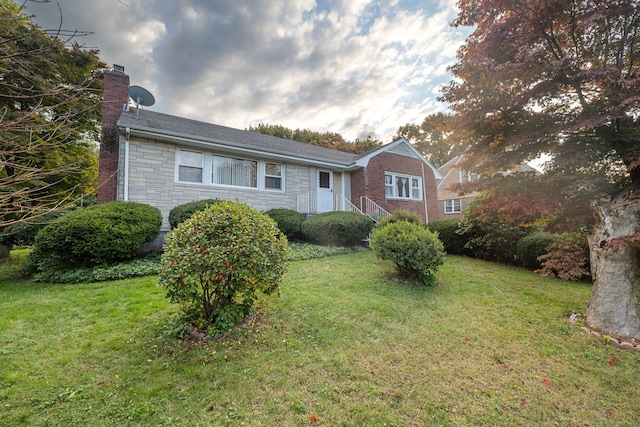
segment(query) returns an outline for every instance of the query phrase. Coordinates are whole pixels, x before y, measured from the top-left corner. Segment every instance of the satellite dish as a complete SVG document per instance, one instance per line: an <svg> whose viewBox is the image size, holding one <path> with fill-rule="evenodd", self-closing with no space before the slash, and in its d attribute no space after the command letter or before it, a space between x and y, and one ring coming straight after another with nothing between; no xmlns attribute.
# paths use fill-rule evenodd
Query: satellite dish
<svg viewBox="0 0 640 427"><path fill-rule="evenodd" d="M147 106L151 106L155 104L155 99L153 95L149 91L142 87L138 86L130 86L128 93L129 97L136 103L136 113L138 110L140 105Z"/></svg>

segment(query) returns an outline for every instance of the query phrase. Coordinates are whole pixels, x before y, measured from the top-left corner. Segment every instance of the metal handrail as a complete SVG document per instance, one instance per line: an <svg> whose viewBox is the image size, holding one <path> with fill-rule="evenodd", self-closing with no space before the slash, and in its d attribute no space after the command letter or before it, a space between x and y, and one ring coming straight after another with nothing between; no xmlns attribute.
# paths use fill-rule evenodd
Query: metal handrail
<svg viewBox="0 0 640 427"><path fill-rule="evenodd" d="M346 197L341 193L336 193L335 196L335 205L339 211L343 211L356 212L354 213L364 214L361 209L356 206Z"/></svg>
<svg viewBox="0 0 640 427"><path fill-rule="evenodd" d="M361 208L360 209L364 214L368 216L374 220L374 222L379 222L383 218L391 214L366 196L361 196L360 199Z"/></svg>
<svg viewBox="0 0 640 427"><path fill-rule="evenodd" d="M360 196L360 209L355 205L342 193L334 193L334 210L354 212L368 216L376 223L386 216L390 215L390 213L366 196ZM296 202L298 211L305 213L316 213L316 192L298 193Z"/></svg>

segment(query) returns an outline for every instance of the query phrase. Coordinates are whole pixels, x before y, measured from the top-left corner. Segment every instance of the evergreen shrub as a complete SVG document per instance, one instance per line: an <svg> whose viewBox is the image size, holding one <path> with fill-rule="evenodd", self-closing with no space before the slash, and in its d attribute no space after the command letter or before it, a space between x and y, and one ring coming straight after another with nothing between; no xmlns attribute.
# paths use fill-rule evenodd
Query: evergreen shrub
<svg viewBox="0 0 640 427"><path fill-rule="evenodd" d="M404 221L411 222L417 224L423 224L422 218L416 213L412 211L404 209L397 209L389 215L383 218L375 225L379 228L394 222Z"/></svg>
<svg viewBox="0 0 640 427"><path fill-rule="evenodd" d="M302 231L305 237L312 243L323 245L330 245L352 247L362 245L364 240L368 237L373 227L373 222L369 217L355 212L334 211L317 215L306 219L302 224Z"/></svg>
<svg viewBox="0 0 640 427"><path fill-rule="evenodd" d="M292 240L300 237L302 224L304 220L304 216L300 213L294 210L283 208L276 208L264 212L275 221L280 231L287 236L288 239Z"/></svg>
<svg viewBox="0 0 640 427"><path fill-rule="evenodd" d="M440 265L444 264L444 248L442 243L438 238L437 233L419 225L405 221L400 221L375 230L372 235L370 242L371 247L379 258L392 261L399 275L418 282L431 285L435 283L435 275Z"/></svg>
<svg viewBox="0 0 640 427"><path fill-rule="evenodd" d="M467 255L469 252L466 247L467 241L467 237L463 234L458 233L458 229L460 228L460 219L450 218L452 219L446 219L429 222L427 226L428 229L437 233L444 246L445 251L449 254L454 255Z"/></svg>
<svg viewBox="0 0 640 427"><path fill-rule="evenodd" d="M539 257L547 253L547 247L558 239L557 235L552 234L540 231L537 231L525 236L518 241L516 248L517 256L523 267L532 270L540 269L542 266Z"/></svg>
<svg viewBox="0 0 640 427"><path fill-rule="evenodd" d="M173 208L170 212L168 218L171 229L175 228L179 224L183 222L192 216L195 212L203 210L208 207L208 206L219 202L219 199L207 199L201 200L194 201L179 205Z"/></svg>
<svg viewBox="0 0 640 427"><path fill-rule="evenodd" d="M471 256L481 259L514 265L520 265L516 248L517 242L530 232L527 228L510 224L503 214L484 208L482 197L473 201L465 212L457 231L467 239L466 247L469 251Z"/></svg>
<svg viewBox="0 0 640 427"><path fill-rule="evenodd" d="M162 219L160 211L156 208L142 203L116 201L108 203L90 206L86 208L70 212L51 223L38 232L29 259L29 271L40 272L63 269L75 266L86 267L111 264L138 256L141 245L152 240L159 234Z"/></svg>
<svg viewBox="0 0 640 427"><path fill-rule="evenodd" d="M250 313L259 294L271 294L279 291L279 283L286 270L286 264L291 252L285 236L278 231L277 224L270 217L243 204L220 201L209 206L204 210L195 212L192 217L183 222L165 236L165 251L162 257L159 282L167 291L167 296L171 301L180 305L184 315L194 326L211 331L223 332L228 330Z"/></svg>

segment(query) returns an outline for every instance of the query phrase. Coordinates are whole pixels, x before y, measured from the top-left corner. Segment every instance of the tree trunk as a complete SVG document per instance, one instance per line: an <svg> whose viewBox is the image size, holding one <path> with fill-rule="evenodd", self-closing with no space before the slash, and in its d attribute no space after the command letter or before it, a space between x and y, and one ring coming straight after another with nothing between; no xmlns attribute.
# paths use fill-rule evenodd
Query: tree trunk
<svg viewBox="0 0 640 427"><path fill-rule="evenodd" d="M640 339L640 248L629 239L626 243L624 237L629 237L640 231L640 189L623 193L610 202L604 202L595 207L597 222L589 241L593 282L592 294L587 309L587 322L592 326L606 332Z"/></svg>
<svg viewBox="0 0 640 427"><path fill-rule="evenodd" d="M10 247L6 245L0 244L0 260L3 259L8 259L10 254Z"/></svg>

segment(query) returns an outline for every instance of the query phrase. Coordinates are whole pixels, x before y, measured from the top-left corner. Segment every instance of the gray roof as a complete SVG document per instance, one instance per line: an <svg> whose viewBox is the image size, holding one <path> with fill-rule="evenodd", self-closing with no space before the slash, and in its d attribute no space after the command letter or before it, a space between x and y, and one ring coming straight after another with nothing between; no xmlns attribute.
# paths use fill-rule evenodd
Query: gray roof
<svg viewBox="0 0 640 427"><path fill-rule="evenodd" d="M240 149L291 157L311 161L332 163L345 166L352 165L361 156L332 149L257 133L169 115L141 109L137 113L134 107L122 113L117 123L118 127L165 137L171 139L209 144L219 147L223 146L229 149Z"/></svg>

